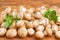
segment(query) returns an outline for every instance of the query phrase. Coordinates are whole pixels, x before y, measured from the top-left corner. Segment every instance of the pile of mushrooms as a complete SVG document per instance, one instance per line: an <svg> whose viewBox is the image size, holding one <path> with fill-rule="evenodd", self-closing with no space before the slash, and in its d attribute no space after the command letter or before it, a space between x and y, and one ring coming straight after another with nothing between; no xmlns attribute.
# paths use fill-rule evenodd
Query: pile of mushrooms
<svg viewBox="0 0 60 40"><path fill-rule="evenodd" d="M17 34L20 38L24 38L28 36L33 36L34 34L36 38L44 38L46 36L50 36L54 35L58 38L60 38L60 8L59 8L55 6L50 7L51 9L56 10L56 14L58 17L57 22L51 21L47 18L44 16L44 13L48 10L46 9L49 9L44 6L39 7L35 8L31 7L27 8L26 7L21 5L22 6L18 6L16 10L14 7L14 9L11 7L10 6L5 9L4 11L0 12L0 36L2 36L6 35L7 38L13 38L17 36ZM13 21L13 24L7 28L4 27L4 23L6 22L4 22L7 14L10 15L12 15L15 19L17 17L20 19L17 21Z"/></svg>

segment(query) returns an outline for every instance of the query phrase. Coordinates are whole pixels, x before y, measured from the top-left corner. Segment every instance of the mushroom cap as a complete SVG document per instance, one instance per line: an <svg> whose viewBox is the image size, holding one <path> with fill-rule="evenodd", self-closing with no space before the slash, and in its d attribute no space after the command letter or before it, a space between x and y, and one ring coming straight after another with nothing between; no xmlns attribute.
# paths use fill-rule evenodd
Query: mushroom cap
<svg viewBox="0 0 60 40"><path fill-rule="evenodd" d="M56 38L60 38L60 31L57 31L55 34Z"/></svg>
<svg viewBox="0 0 60 40"><path fill-rule="evenodd" d="M30 28L27 30L29 35L30 36L34 35L35 32L34 29Z"/></svg>
<svg viewBox="0 0 60 40"><path fill-rule="evenodd" d="M4 36L7 30L4 28L0 28L0 36Z"/></svg>
<svg viewBox="0 0 60 40"><path fill-rule="evenodd" d="M38 31L44 31L44 26L42 25L40 25L36 28L34 28Z"/></svg>
<svg viewBox="0 0 60 40"><path fill-rule="evenodd" d="M41 31L37 31L35 35L37 39L38 38L44 38L44 33Z"/></svg>
<svg viewBox="0 0 60 40"><path fill-rule="evenodd" d="M17 32L16 29L9 29L6 34L6 37L9 38L13 38L17 36Z"/></svg>
<svg viewBox="0 0 60 40"><path fill-rule="evenodd" d="M27 29L24 27L20 28L18 30L18 36L22 38L25 38L27 35Z"/></svg>
<svg viewBox="0 0 60 40"><path fill-rule="evenodd" d="M16 24L17 28L22 28L20 27L24 26L24 21L23 20L19 20L19 22L18 20Z"/></svg>

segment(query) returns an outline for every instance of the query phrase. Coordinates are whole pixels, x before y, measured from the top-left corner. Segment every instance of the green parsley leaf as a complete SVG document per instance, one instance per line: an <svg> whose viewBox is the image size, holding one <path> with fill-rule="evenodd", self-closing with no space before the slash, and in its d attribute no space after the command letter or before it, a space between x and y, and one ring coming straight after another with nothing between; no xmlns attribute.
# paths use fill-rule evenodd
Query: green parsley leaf
<svg viewBox="0 0 60 40"><path fill-rule="evenodd" d="M17 18L15 20L17 21L21 19Z"/></svg>
<svg viewBox="0 0 60 40"><path fill-rule="evenodd" d="M17 21L21 19L17 18L14 18L14 17L10 15L6 15L5 23L4 26L5 28L9 28L13 23L13 21Z"/></svg>
<svg viewBox="0 0 60 40"><path fill-rule="evenodd" d="M11 25L7 22L4 23L4 28L8 28L9 25Z"/></svg>
<svg viewBox="0 0 60 40"><path fill-rule="evenodd" d="M9 15L6 16L6 21L13 20L13 16Z"/></svg>
<svg viewBox="0 0 60 40"><path fill-rule="evenodd" d="M53 10L48 9L45 13L45 17L49 19L50 20L54 20L52 21L56 22L58 17L56 16L56 12L57 11Z"/></svg>
<svg viewBox="0 0 60 40"><path fill-rule="evenodd" d="M13 22L13 18L14 20L13 16L9 15L6 15L5 24L4 23L5 27L6 28L8 28Z"/></svg>

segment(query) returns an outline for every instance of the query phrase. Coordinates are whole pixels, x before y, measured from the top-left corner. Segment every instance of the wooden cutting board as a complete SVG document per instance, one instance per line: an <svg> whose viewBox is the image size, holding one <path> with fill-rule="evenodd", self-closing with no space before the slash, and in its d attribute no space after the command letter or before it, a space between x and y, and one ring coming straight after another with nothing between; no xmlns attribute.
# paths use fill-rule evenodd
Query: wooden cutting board
<svg viewBox="0 0 60 40"><path fill-rule="evenodd" d="M33 7L38 7L43 5L47 6L51 6L54 5L60 7L60 0L0 0L0 11L1 11L7 6L14 6L25 5L29 5ZM27 37L24 39L18 37L11 39L9 39L4 36L5 37L0 37L0 40L60 40L60 39L56 39L54 35L50 37L46 37L42 39L37 39L33 36L34 37Z"/></svg>

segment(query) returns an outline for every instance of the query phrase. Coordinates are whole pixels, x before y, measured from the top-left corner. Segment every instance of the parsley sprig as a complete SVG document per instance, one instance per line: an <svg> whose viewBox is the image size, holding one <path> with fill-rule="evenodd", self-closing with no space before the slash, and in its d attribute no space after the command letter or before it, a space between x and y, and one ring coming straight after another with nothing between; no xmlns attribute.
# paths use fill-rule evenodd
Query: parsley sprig
<svg viewBox="0 0 60 40"><path fill-rule="evenodd" d="M56 12L57 11L53 10L48 9L45 13L45 17L49 19L50 20L54 20L52 21L56 22L58 17L56 16Z"/></svg>
<svg viewBox="0 0 60 40"><path fill-rule="evenodd" d="M18 18L14 18L14 17L10 15L6 15L6 17L4 25L5 28L9 28L13 23L14 19L16 21L21 20Z"/></svg>

